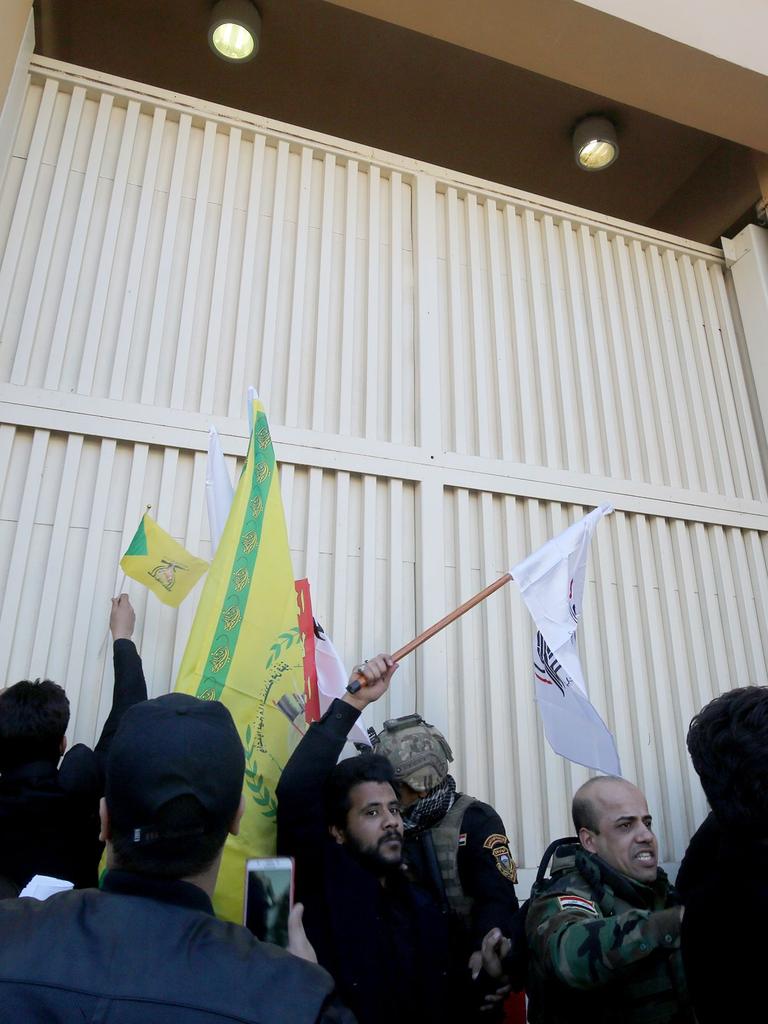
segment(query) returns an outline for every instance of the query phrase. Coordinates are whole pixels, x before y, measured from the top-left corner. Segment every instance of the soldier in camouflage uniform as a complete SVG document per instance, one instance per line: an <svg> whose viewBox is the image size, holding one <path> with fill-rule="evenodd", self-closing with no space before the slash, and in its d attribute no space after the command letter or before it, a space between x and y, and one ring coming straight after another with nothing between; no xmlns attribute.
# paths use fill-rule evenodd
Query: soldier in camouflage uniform
<svg viewBox="0 0 768 1024"><path fill-rule="evenodd" d="M456 791L456 783L447 770L454 757L446 740L436 728L416 714L385 722L373 749L389 758L399 783L405 835L404 859L415 880L430 892L452 923L454 954L457 975L466 975L467 987L462 1020L473 1019L483 987L470 984L467 966L471 952L479 950L483 936L493 927L508 931L519 906L515 891L516 871L502 819L490 805ZM492 1024L488 1012L480 1018Z"/></svg>
<svg viewBox="0 0 768 1024"><path fill-rule="evenodd" d="M507 929L518 907L514 884L517 880L515 864L511 856L503 822L492 806L465 794L457 793L455 782L447 770L454 757L447 742L437 729L415 714L385 722L374 749L389 759L399 783L405 835L405 861L420 883L432 891L434 897L461 921L468 941L468 953L479 948L482 938L492 926Z"/></svg>
<svg viewBox="0 0 768 1024"><path fill-rule="evenodd" d="M644 795L635 787L621 779L598 777L583 785L574 798L573 816L580 843L558 847L546 891L533 895L525 925L530 951L530 993L529 1020L535 1024L575 1024L582 1021L592 1024L686 1024L694 1020L687 998L680 951L681 909L657 860L657 844Z"/></svg>

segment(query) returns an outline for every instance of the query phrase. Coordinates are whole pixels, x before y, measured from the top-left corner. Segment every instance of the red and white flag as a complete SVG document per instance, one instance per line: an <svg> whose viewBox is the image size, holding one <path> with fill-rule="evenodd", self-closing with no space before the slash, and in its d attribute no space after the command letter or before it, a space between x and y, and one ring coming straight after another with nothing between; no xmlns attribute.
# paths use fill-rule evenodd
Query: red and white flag
<svg viewBox="0 0 768 1024"><path fill-rule="evenodd" d="M602 505L552 539L511 570L537 629L533 645L534 675L537 701L540 708L546 738L555 752L569 760L611 775L621 775L620 764L614 738L589 700L576 644L576 631L581 614L589 544L597 522L614 509L609 505Z"/></svg>
<svg viewBox="0 0 768 1024"><path fill-rule="evenodd" d="M320 627L320 637L316 632L315 651L315 661L321 714L325 714L334 699L343 697L349 677L342 661L332 642ZM353 743L372 746L361 716L348 733L348 741Z"/></svg>

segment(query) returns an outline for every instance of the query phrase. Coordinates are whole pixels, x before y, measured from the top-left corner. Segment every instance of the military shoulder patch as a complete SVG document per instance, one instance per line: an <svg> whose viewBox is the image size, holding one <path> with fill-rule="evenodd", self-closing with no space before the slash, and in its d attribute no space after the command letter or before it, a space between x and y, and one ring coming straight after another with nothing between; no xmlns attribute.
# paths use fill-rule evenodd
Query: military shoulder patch
<svg viewBox="0 0 768 1024"><path fill-rule="evenodd" d="M484 848L489 849L500 844L506 846L508 845L508 839L505 835L499 834L492 834L486 838L483 844Z"/></svg>
<svg viewBox="0 0 768 1024"><path fill-rule="evenodd" d="M495 847L491 852L495 859L497 870L508 880L513 883L517 883L517 874L516 865L510 854L508 847L505 845Z"/></svg>
<svg viewBox="0 0 768 1024"><path fill-rule="evenodd" d="M458 847L465 847L467 843L467 833L463 833L458 835Z"/></svg>
<svg viewBox="0 0 768 1024"><path fill-rule="evenodd" d="M567 894L556 897L561 911L578 912L595 917L601 916L596 906L592 901L574 894Z"/></svg>

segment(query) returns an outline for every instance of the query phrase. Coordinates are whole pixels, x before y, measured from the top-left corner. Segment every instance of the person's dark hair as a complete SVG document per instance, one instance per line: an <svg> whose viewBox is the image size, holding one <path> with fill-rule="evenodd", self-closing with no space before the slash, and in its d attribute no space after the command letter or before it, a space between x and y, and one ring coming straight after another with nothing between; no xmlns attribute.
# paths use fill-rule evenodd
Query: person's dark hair
<svg viewBox="0 0 768 1024"><path fill-rule="evenodd" d="M135 829L111 818L111 841L115 867L138 874L151 875L171 879L179 879L200 874L211 866L225 842L231 822L212 824L198 800L193 795L185 794L168 801L154 816L152 826L157 832L157 838L135 842Z"/></svg>
<svg viewBox="0 0 768 1024"><path fill-rule="evenodd" d="M62 687L51 681L38 679L34 681L23 680L0 692L0 771L33 761L46 760L57 761L61 754L60 746L69 722L70 713L69 702Z"/></svg>
<svg viewBox="0 0 768 1024"><path fill-rule="evenodd" d="M589 795L591 790L597 785L609 781L625 781L616 776L599 775L590 779L579 788L574 796L572 804L572 816L575 830L577 834L581 828L585 828L594 833L599 834L598 823L595 806Z"/></svg>
<svg viewBox="0 0 768 1024"><path fill-rule="evenodd" d="M399 799L399 787L391 764L384 756L370 753L366 753L341 761L334 769L328 779L325 791L325 812L327 825L342 828L346 825L348 813L351 805L350 794L353 787L366 782L377 782L390 784Z"/></svg>
<svg viewBox="0 0 768 1024"><path fill-rule="evenodd" d="M691 721L687 736L687 745L692 761L713 812L721 825L761 836L768 836L768 687L750 686L732 690L716 698L704 707Z"/></svg>

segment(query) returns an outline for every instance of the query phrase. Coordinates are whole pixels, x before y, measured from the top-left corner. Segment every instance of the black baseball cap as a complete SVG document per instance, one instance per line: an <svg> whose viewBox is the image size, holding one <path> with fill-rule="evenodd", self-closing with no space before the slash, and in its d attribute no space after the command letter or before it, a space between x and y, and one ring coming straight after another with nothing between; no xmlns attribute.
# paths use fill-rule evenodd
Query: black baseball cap
<svg viewBox="0 0 768 1024"><path fill-rule="evenodd" d="M231 823L239 805L242 791L245 761L242 743L229 710L218 701L204 701L184 694L172 693L134 705L125 712L112 742L106 765L105 796L111 819L123 832L133 832L133 842L144 843L180 836L163 834L158 825L158 813L170 801L181 796L194 796L201 807L201 826L194 831L208 831Z"/></svg>

